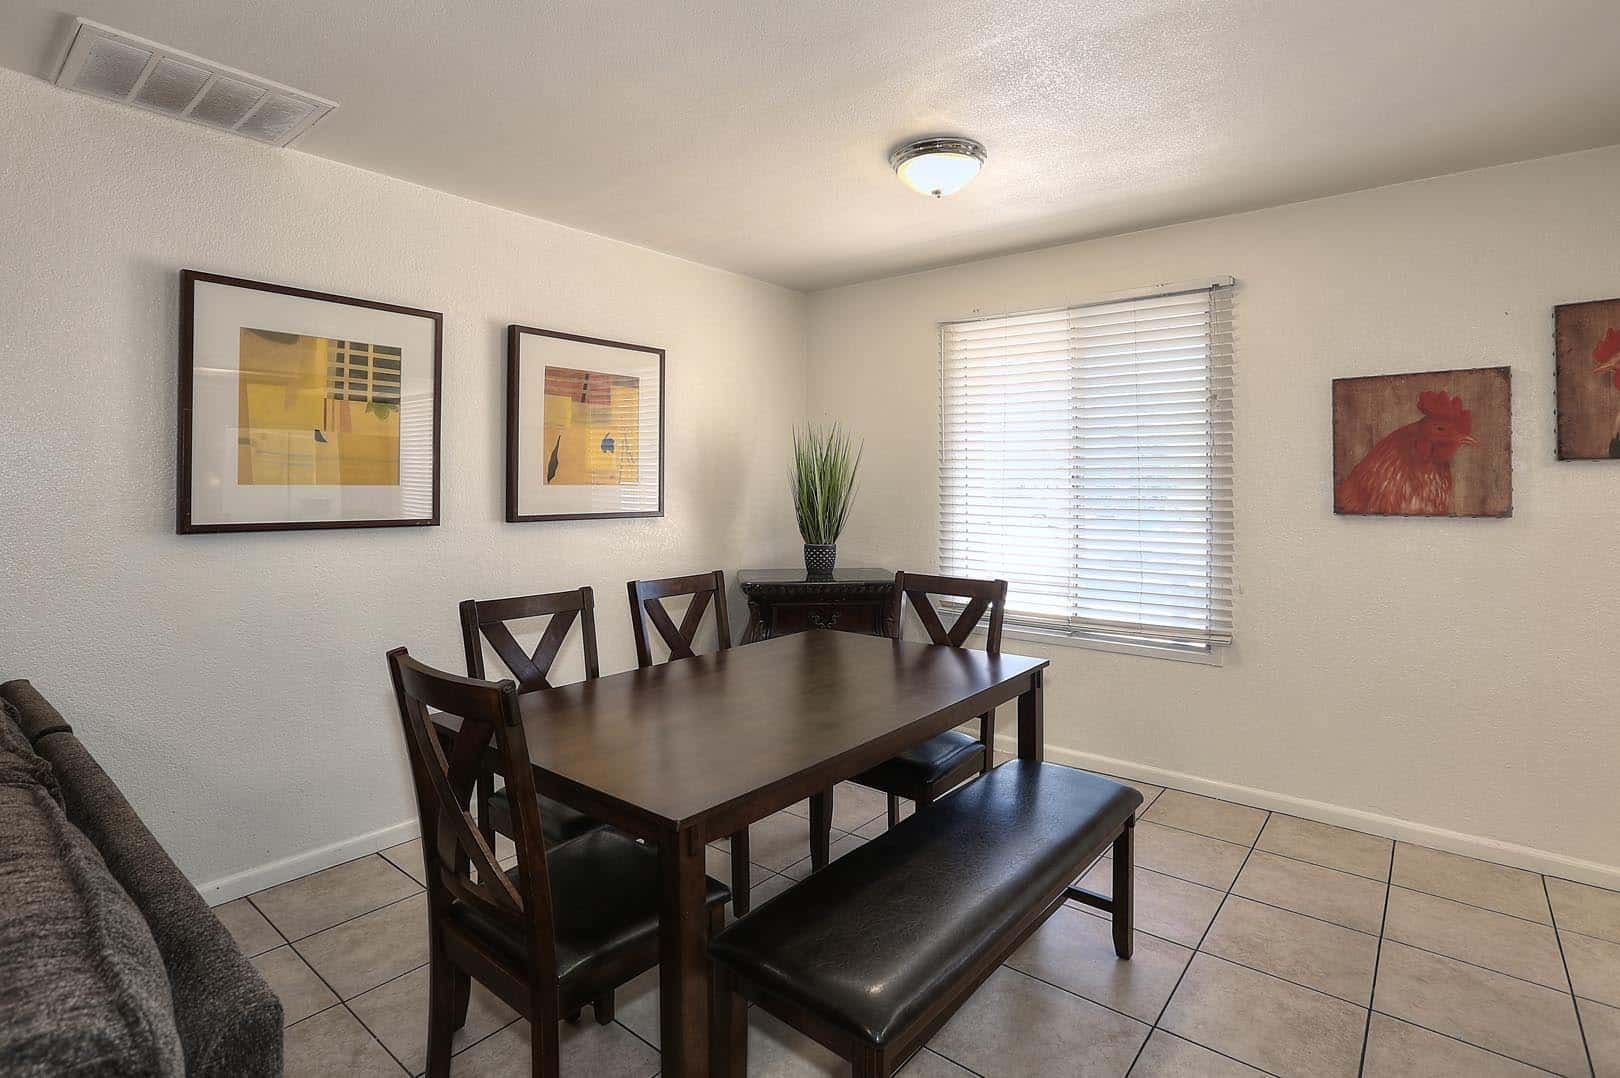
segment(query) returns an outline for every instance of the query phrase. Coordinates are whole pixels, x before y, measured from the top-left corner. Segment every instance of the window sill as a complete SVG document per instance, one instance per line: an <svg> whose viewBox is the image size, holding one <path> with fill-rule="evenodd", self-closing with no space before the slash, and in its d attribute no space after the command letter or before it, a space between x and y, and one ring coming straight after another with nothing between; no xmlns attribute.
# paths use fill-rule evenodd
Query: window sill
<svg viewBox="0 0 1620 1078"><path fill-rule="evenodd" d="M1030 641L1050 645L1190 663L1218 667L1224 666L1225 647L1217 645L1201 648L1120 640L1059 632L1007 624L1004 628L1004 637Z"/></svg>

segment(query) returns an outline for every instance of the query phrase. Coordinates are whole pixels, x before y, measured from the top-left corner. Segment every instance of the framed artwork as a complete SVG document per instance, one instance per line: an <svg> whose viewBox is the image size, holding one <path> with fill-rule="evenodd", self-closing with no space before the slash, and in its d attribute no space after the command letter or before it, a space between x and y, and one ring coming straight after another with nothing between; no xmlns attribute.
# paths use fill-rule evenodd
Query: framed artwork
<svg viewBox="0 0 1620 1078"><path fill-rule="evenodd" d="M439 452L442 315L436 312L187 270L181 274L177 532L190 533L435 525L439 524Z"/></svg>
<svg viewBox="0 0 1620 1078"><path fill-rule="evenodd" d="M1620 299L1560 305L1554 308L1556 369L1557 457L1562 460L1620 459Z"/></svg>
<svg viewBox="0 0 1620 1078"><path fill-rule="evenodd" d="M511 522L663 516L664 350L511 324L508 329L506 519Z"/></svg>
<svg viewBox="0 0 1620 1078"><path fill-rule="evenodd" d="M1334 495L1335 513L1346 515L1486 517L1512 516L1510 368L1498 367L1340 379L1332 382Z"/></svg>

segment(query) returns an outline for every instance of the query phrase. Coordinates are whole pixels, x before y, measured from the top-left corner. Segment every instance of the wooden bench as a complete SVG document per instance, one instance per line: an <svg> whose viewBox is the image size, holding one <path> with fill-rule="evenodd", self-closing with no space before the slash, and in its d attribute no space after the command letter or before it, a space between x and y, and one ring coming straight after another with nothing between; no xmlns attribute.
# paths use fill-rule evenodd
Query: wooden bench
<svg viewBox="0 0 1620 1078"><path fill-rule="evenodd" d="M1071 897L1112 914L1115 953L1129 959L1132 949L1132 835L1141 795L1131 787L1062 765L1017 759L1001 765L828 866L718 934L710 945L715 968L711 1073L742 1078L747 1072L746 1000L755 1003L851 1062L855 1078L887 1076L898 1070L1028 936ZM1072 886L1074 879L1113 845L1113 899Z"/></svg>

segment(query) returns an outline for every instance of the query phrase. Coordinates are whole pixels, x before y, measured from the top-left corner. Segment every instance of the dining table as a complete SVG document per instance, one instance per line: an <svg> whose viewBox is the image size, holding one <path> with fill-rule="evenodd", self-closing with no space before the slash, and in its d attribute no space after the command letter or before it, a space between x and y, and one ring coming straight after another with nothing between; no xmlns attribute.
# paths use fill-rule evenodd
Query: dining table
<svg viewBox="0 0 1620 1078"><path fill-rule="evenodd" d="M1003 704L1016 701L1018 757L1038 761L1043 755L1043 674L1047 660L827 630L813 630L594 679L528 692L518 698L537 792L563 802L658 848L660 863L660 1019L662 1075L689 1078L709 1072L710 977L705 899L705 847L928 739ZM433 720L450 733L460 726L455 715L436 714Z"/></svg>

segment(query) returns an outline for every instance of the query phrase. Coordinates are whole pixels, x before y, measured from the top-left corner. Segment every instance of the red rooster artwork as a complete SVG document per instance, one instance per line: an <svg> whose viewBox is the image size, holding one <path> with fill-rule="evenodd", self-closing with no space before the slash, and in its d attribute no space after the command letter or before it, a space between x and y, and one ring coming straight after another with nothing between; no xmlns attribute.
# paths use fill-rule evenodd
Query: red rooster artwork
<svg viewBox="0 0 1620 1078"><path fill-rule="evenodd" d="M1555 340L1557 367L1557 407L1558 457L1564 460L1620 460L1620 299L1565 304L1554 309Z"/></svg>
<svg viewBox="0 0 1620 1078"><path fill-rule="evenodd" d="M1460 398L1441 391L1427 391L1418 395L1417 408L1423 417L1390 433L1377 443L1336 488L1335 508L1340 513L1386 515L1452 515L1453 487L1452 460L1461 448L1480 444L1471 433L1472 417Z"/></svg>
<svg viewBox="0 0 1620 1078"><path fill-rule="evenodd" d="M1504 516L1510 511L1510 454L1507 449L1507 369L1496 369L1339 380L1334 383L1335 429L1335 513L1349 515L1412 516Z"/></svg>

